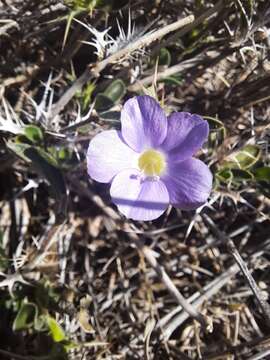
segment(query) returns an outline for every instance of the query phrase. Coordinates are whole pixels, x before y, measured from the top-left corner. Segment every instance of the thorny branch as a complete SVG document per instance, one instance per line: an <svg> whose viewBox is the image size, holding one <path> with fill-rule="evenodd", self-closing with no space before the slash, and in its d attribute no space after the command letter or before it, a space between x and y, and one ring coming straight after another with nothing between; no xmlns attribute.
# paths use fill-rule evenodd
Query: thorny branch
<svg viewBox="0 0 270 360"><path fill-rule="evenodd" d="M179 20L172 24L166 26L162 29L160 29L152 33L144 35L143 37L131 44L106 58L95 65L95 66L87 68L84 72L64 94L58 101L54 106L51 116L52 119L59 114L59 113L73 97L77 91L81 90L84 84L92 79L99 77L101 71L102 71L109 65L131 54L136 50L144 47L150 44L154 41L164 36L169 33L187 25L194 21L194 17L195 16L191 15L187 17Z"/></svg>

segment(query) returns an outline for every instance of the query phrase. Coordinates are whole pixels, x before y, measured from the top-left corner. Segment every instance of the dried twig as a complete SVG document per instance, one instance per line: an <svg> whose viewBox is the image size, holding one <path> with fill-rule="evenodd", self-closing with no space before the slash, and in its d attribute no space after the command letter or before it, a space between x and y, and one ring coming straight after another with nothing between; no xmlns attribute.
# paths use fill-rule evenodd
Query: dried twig
<svg viewBox="0 0 270 360"><path fill-rule="evenodd" d="M262 292L258 287L247 266L246 264L239 253L232 240L230 240L232 239L228 240L228 247L231 253L238 265L245 278L260 306L264 314L269 325L270 325L270 306L267 301L267 299Z"/></svg>
<svg viewBox="0 0 270 360"><path fill-rule="evenodd" d="M197 308L216 294L222 287L226 285L235 274L239 271L238 267L234 264L227 270L221 275L215 279L210 283L204 287L203 287L201 292L197 292L190 297L187 301L192 304L193 308ZM173 332L187 319L187 315L180 306L165 316L160 320L158 324L162 329L164 339L168 340Z"/></svg>
<svg viewBox="0 0 270 360"><path fill-rule="evenodd" d="M257 360L266 359L266 356L270 355L270 349L265 349L267 350L262 351L257 354L253 356L248 358L248 360Z"/></svg>

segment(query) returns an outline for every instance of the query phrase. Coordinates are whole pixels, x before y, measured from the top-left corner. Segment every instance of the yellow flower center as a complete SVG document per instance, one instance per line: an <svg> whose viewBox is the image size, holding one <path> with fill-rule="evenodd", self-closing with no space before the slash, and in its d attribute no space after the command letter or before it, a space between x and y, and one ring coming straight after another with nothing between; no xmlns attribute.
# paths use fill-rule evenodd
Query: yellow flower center
<svg viewBox="0 0 270 360"><path fill-rule="evenodd" d="M138 163L140 170L141 170L148 176L158 176L165 170L166 164L165 158L163 154L161 152L151 149L142 153L139 158Z"/></svg>

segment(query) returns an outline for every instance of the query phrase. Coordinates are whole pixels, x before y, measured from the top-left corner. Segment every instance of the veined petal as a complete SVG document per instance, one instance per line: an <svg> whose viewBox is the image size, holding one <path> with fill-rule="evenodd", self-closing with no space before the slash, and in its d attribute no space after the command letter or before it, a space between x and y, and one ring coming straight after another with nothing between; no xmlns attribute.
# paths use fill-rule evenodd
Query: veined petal
<svg viewBox="0 0 270 360"><path fill-rule="evenodd" d="M202 146L208 136L209 130L209 126L207 122L197 115L193 115L189 113L185 112L177 112L171 114L168 118L168 124L167 135L161 147L163 150L168 152L171 159L171 161L181 161L189 158L197 152Z"/></svg>
<svg viewBox="0 0 270 360"><path fill-rule="evenodd" d="M148 148L155 148L163 142L167 133L167 120L164 112L156 100L149 96L138 96L128 100L125 104L121 113L122 135L127 144L136 151L140 152Z"/></svg>
<svg viewBox="0 0 270 360"><path fill-rule="evenodd" d="M209 196L212 186L212 174L207 166L202 161L193 158L186 160L179 163L169 163L167 173L162 179L168 190L171 204L176 207L185 210L195 209L204 204Z"/></svg>
<svg viewBox="0 0 270 360"><path fill-rule="evenodd" d="M169 202L169 195L165 185L161 180L156 180L148 179L142 180L140 172L135 170L124 170L113 178L110 192L112 200L117 206L120 212L124 214L128 218L135 220L152 220L158 218L167 209Z"/></svg>
<svg viewBox="0 0 270 360"><path fill-rule="evenodd" d="M97 181L105 183L110 182L115 175L124 169L131 168L137 168L138 157L139 155L128 146L122 139L121 132L113 130L107 130L109 131L104 131L96 135L90 142L87 154L87 163L88 173L90 177Z"/></svg>

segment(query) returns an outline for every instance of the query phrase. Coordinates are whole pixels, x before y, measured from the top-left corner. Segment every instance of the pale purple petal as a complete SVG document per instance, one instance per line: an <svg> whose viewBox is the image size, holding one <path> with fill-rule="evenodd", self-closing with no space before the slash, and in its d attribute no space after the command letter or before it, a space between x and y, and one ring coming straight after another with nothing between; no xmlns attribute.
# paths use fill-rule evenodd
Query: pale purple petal
<svg viewBox="0 0 270 360"><path fill-rule="evenodd" d="M164 112L156 100L149 96L138 96L128 100L125 104L121 113L122 135L127 144L136 151L140 152L148 148L155 148L163 142L167 133L167 120Z"/></svg>
<svg viewBox="0 0 270 360"><path fill-rule="evenodd" d="M120 212L124 214L128 218L141 221L148 220L152 220L157 218L167 209L169 202L169 195L165 185L161 180L149 180L151 179L142 180L140 172L135 170L124 170L113 179L110 192L112 200L117 206Z"/></svg>
<svg viewBox="0 0 270 360"><path fill-rule="evenodd" d="M196 153L202 146L208 136L209 130L209 126L207 122L197 115L192 115L186 112L177 112L171 114L168 118L168 124L167 135L161 147L163 150L168 152L170 157L171 161L181 161L186 159L190 157Z"/></svg>
<svg viewBox="0 0 270 360"><path fill-rule="evenodd" d="M113 130L107 130L109 131L104 131L95 136L90 142L87 154L87 163L88 173L90 177L97 181L105 183L110 182L115 175L124 169L137 167L138 154L131 149L122 139L121 132Z"/></svg>
<svg viewBox="0 0 270 360"><path fill-rule="evenodd" d="M170 198L170 203L174 206L185 210L189 210L197 208L205 203L211 191L212 185L212 175L208 167L201 161L197 159L191 158L178 163L168 163L167 174L162 179L168 190Z"/></svg>

